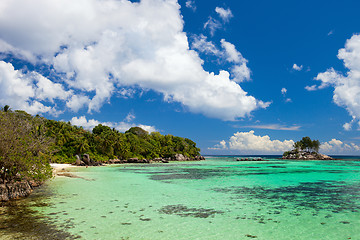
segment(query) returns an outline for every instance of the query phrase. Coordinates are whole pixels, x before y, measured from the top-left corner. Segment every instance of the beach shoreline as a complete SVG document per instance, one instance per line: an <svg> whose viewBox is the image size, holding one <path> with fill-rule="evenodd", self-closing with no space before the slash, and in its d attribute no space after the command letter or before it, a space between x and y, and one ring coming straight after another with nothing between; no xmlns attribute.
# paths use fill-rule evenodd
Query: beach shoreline
<svg viewBox="0 0 360 240"><path fill-rule="evenodd" d="M66 170L64 169L69 168L78 167L78 166L70 164L60 163L50 163L50 166L55 170Z"/></svg>

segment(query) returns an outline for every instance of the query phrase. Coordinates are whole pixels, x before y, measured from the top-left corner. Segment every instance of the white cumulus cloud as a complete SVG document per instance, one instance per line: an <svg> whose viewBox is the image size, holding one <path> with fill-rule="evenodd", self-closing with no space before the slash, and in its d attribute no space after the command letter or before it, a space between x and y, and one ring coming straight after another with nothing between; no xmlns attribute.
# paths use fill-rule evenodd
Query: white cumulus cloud
<svg viewBox="0 0 360 240"><path fill-rule="evenodd" d="M78 117L73 117L70 121L71 124L76 126L80 127L80 126L84 128L84 129L91 130L96 126L100 124L102 124L107 126L109 125L100 122L96 120L92 119L87 120L85 116L82 116Z"/></svg>
<svg viewBox="0 0 360 240"><path fill-rule="evenodd" d="M336 139L333 139L327 142L321 143L320 147L320 151L325 153L328 154L333 154L350 153L348 152L353 153L360 152L360 146L354 143L345 143L340 140Z"/></svg>
<svg viewBox="0 0 360 240"><path fill-rule="evenodd" d="M282 154L286 151L293 149L294 140L273 140L267 135L262 136L256 135L254 131L252 130L248 132L236 132L230 137L228 141L223 140L214 146L207 149L212 150L233 150L241 154ZM331 141L321 143L319 152L326 154L360 154L360 145L353 143L354 142L344 143L343 141L336 139L329 140Z"/></svg>
<svg viewBox="0 0 360 240"><path fill-rule="evenodd" d="M220 7L216 7L215 10L215 11L219 16L221 18L222 22L219 20L211 16L209 16L207 21L206 21L204 25L204 29L208 29L210 33L211 36L214 36L216 30L223 28L223 24L227 23L231 17L233 17L232 13L230 9L225 9Z"/></svg>
<svg viewBox="0 0 360 240"><path fill-rule="evenodd" d="M345 108L353 119L352 123L344 124L344 130L350 130L353 121L358 121L359 123L360 117L360 35L356 34L346 41L345 48L340 49L338 53L337 57L344 62L344 66L348 69L347 73L345 75L337 71L330 67L326 72L319 73L315 79L316 80L322 83L318 86L313 86L306 88L309 90L315 90L324 88L330 86L334 88L333 96L333 100L335 104Z"/></svg>
<svg viewBox="0 0 360 240"><path fill-rule="evenodd" d="M291 150L294 143L294 140L286 140L282 141L278 140L271 140L268 135L262 136L255 135L253 130L247 132L238 132L234 133L234 135L230 137L229 141L227 143L224 140L214 147L218 149L224 146L228 146L229 149L239 151L240 154L261 154L265 153L270 154L281 154L285 151Z"/></svg>
<svg viewBox="0 0 360 240"><path fill-rule="evenodd" d="M234 80L238 82L241 82L245 80L249 80L250 78L251 71L250 70L247 66L247 59L244 58L240 52L236 50L236 46L229 42L228 43L225 39L221 39L221 46L223 47L225 56L227 61L231 63L235 63L235 64L231 70L231 71L234 76Z"/></svg>
<svg viewBox="0 0 360 240"><path fill-rule="evenodd" d="M19 70L15 70L13 64L0 61L0 105L8 105L12 108L25 110L31 114L42 113L49 113L55 115L61 113L55 109L56 108L43 105L49 102L53 103L55 99L57 99L65 101L72 93L64 89L61 84L55 83L35 72L24 72Z"/></svg>
<svg viewBox="0 0 360 240"><path fill-rule="evenodd" d="M292 102L292 99L290 98L286 98L287 90L286 88L282 88L281 91L282 96L283 94L284 100L287 104L288 103Z"/></svg>
<svg viewBox="0 0 360 240"><path fill-rule="evenodd" d="M198 51L206 54L213 55L220 57L222 56L222 53L216 46L212 41L207 40L207 37L201 34L199 35L194 35L193 40L191 44L192 49L196 49Z"/></svg>
<svg viewBox="0 0 360 240"><path fill-rule="evenodd" d="M155 127L153 126L133 123L128 121L130 119L126 118L125 121L119 122L101 122L97 120L93 119L91 119L87 120L85 116L81 116L79 117L73 117L70 121L71 124L78 126L82 126L84 129L91 130L96 126L100 124L107 126L111 128L115 128L117 130L121 132L125 132L126 131L132 127L139 127L149 132L153 132L157 131Z"/></svg>
<svg viewBox="0 0 360 240"><path fill-rule="evenodd" d="M60 76L63 88L77 94L76 98L66 96L66 106L74 111L86 106L89 112L97 111L122 89L140 88L146 90L151 89L162 94L165 101L175 101L180 103L192 112L226 120L234 120L248 115L256 109L263 108L269 105L248 94L235 81L239 82L242 77L246 79L249 74L246 64L239 64L230 72L238 77L231 78L229 72L224 70L215 73L204 71L203 62L196 51L189 49L188 39L183 29L184 24L180 11L180 5L174 0L145 0L137 2L110 0L49 0L2 0L0 10L0 53L11 54L16 57L51 68L56 76ZM52 99L59 98L56 92L43 92L41 98ZM47 104L42 111L49 111L55 105ZM208 26L215 29L216 20ZM7 80L3 80L5 86L12 84Z"/></svg>
<svg viewBox="0 0 360 240"><path fill-rule="evenodd" d="M282 141L278 140L273 140L267 135L263 136L255 135L255 132L252 130L248 132L238 132L234 133L234 135L230 137L228 141L223 140L214 146L207 149L214 150L222 150L226 149L233 150L241 154L282 154L286 151L293 149L294 141L290 139ZM327 154L356 154L360 153L360 145L356 144L352 142L348 143L345 143L337 139L333 139L327 142L322 142L320 146L320 152Z"/></svg>
<svg viewBox="0 0 360 240"><path fill-rule="evenodd" d="M308 91L314 91L318 89L317 86L318 85L314 85L310 86L305 86L305 89Z"/></svg>
<svg viewBox="0 0 360 240"><path fill-rule="evenodd" d="M221 141L213 147L209 147L208 149L213 150L224 150L228 149L227 144L225 140L223 140Z"/></svg>
<svg viewBox="0 0 360 240"><path fill-rule="evenodd" d="M232 12L231 12L230 8L225 9L221 7L216 7L215 9L216 13L218 13L221 18L224 22L228 22L230 18L234 17L233 16Z"/></svg>
<svg viewBox="0 0 360 240"><path fill-rule="evenodd" d="M237 63L247 62L247 60L243 58L242 54L236 50L236 48L234 44L228 42L224 39L221 39L221 44L222 46L225 50L226 58L228 62L232 62Z"/></svg>
<svg viewBox="0 0 360 240"><path fill-rule="evenodd" d="M300 66L296 64L293 64L293 65L292 69L297 71L301 71L303 69L303 65L300 65Z"/></svg>
<svg viewBox="0 0 360 240"><path fill-rule="evenodd" d="M242 82L250 79L251 71L247 65L248 60L244 58L240 52L236 49L235 45L231 43L226 41L225 39L221 39L220 43L221 45L221 49L217 48L215 44L211 41L208 41L206 36L202 35L195 35L193 39L194 39L192 43L192 48L198 50L198 51L209 55L213 55L225 62L232 64L229 70L232 75L232 80L236 82Z"/></svg>

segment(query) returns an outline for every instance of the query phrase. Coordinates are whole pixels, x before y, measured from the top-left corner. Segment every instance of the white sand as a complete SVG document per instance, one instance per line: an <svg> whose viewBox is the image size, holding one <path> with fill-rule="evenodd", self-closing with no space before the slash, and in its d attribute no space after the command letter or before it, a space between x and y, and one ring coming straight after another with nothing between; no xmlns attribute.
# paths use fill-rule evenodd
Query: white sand
<svg viewBox="0 0 360 240"><path fill-rule="evenodd" d="M50 165L53 169L53 173L55 177L56 176L60 173L63 172L67 172L65 171L69 168L78 167L70 164L64 164L54 163L50 163Z"/></svg>
<svg viewBox="0 0 360 240"><path fill-rule="evenodd" d="M50 163L51 167L55 170L65 170L67 168L78 167L70 164L64 164L54 163Z"/></svg>

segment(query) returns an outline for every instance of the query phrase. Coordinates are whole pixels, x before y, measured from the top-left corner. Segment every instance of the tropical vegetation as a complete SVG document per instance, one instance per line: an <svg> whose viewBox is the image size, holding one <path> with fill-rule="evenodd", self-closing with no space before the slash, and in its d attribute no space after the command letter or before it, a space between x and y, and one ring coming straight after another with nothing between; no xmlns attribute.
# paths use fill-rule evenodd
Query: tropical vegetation
<svg viewBox="0 0 360 240"><path fill-rule="evenodd" d="M4 106L0 112L0 173L2 179L22 178L27 177L41 180L51 176L51 170L49 162L66 163L75 163L76 155L89 154L92 159L96 161L107 161L110 159L125 159L134 158L143 159L166 158L172 158L177 154L182 154L187 157L192 158L200 155L200 149L196 147L196 143L189 139L170 135L163 135L158 132L154 132L150 133L138 127L133 127L124 133L120 132L113 128L100 124L94 127L92 131L85 130L81 127L71 125L70 122L51 120L38 116L33 116L23 111L12 111L9 106Z"/></svg>
<svg viewBox="0 0 360 240"><path fill-rule="evenodd" d="M293 146L294 148L295 149L310 152L318 152L320 147L320 143L319 140L311 140L311 138L309 137L304 137L299 141L295 142Z"/></svg>
<svg viewBox="0 0 360 240"><path fill-rule="evenodd" d="M293 146L294 149L290 151L287 151L283 153L283 157L288 157L292 155L296 157L294 158L299 158L300 156L299 152L300 153L307 154L312 154L317 157L317 156L323 157L320 153L319 155L318 152L320 147L320 143L319 140L311 140L311 138L309 137L303 137L301 140L294 143Z"/></svg>
<svg viewBox="0 0 360 240"><path fill-rule="evenodd" d="M48 137L44 127L46 119L39 117L34 117L22 111L11 112L9 107L5 106L0 113L0 183L13 180L22 180L24 179L41 181L52 176L52 171L49 162L51 154L51 149L54 145L52 138Z"/></svg>

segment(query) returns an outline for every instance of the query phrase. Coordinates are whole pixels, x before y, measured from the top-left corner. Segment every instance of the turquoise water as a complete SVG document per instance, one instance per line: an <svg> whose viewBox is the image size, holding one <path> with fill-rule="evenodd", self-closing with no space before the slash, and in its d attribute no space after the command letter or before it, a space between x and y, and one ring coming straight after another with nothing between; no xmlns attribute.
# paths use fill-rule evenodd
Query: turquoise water
<svg viewBox="0 0 360 240"><path fill-rule="evenodd" d="M270 158L263 162L238 162L232 157L208 157L206 161L159 164L114 165L106 167L78 168L69 170L82 178L57 177L39 189L28 199L22 201L25 213L32 216L26 222L39 223L26 231L21 231L22 225L15 230L10 226L0 227L0 236L26 236L30 239L73 239L77 238L86 239L262 239L269 240L294 239L360 239L360 162L351 158L345 161L293 161ZM3 211L0 217L6 218L8 222L11 214Z"/></svg>

